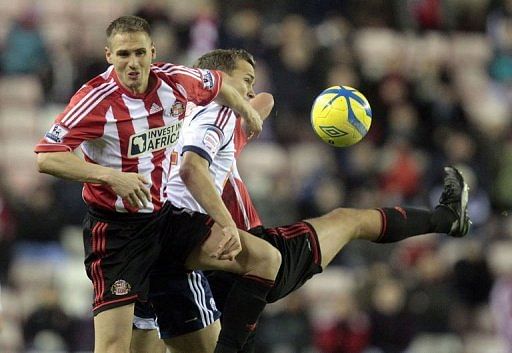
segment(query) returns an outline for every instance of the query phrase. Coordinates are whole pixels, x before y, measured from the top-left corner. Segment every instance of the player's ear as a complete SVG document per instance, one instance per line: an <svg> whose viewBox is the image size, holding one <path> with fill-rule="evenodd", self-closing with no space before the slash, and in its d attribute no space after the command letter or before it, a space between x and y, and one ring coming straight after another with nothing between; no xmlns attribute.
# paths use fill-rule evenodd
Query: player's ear
<svg viewBox="0 0 512 353"><path fill-rule="evenodd" d="M156 57L156 49L154 45L153 43L151 47L152 59L155 59Z"/></svg>
<svg viewBox="0 0 512 353"><path fill-rule="evenodd" d="M105 53L106 61L110 64L112 64L112 57L111 59L112 54L108 46L106 46L105 49Z"/></svg>

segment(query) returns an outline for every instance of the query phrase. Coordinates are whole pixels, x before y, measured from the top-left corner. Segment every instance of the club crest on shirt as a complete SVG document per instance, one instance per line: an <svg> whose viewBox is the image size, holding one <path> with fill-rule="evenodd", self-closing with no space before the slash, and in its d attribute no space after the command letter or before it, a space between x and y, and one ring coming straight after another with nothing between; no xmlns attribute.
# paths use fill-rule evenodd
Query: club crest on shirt
<svg viewBox="0 0 512 353"><path fill-rule="evenodd" d="M46 141L56 143L61 143L63 140L64 136L68 133L68 129L65 128L60 125L54 124L47 133L46 131L45 137Z"/></svg>
<svg viewBox="0 0 512 353"><path fill-rule="evenodd" d="M119 296L128 294L131 290L131 285L126 281L121 279L114 282L115 283L111 286L111 290L112 294L117 295Z"/></svg>
<svg viewBox="0 0 512 353"><path fill-rule="evenodd" d="M202 76L203 82L203 87L206 89L211 90L214 86L214 78L211 72L206 70L207 71L203 71L203 78Z"/></svg>
<svg viewBox="0 0 512 353"><path fill-rule="evenodd" d="M185 112L185 108L182 102L176 101L172 106L170 110L170 115L176 118L177 118L184 114Z"/></svg>
<svg viewBox="0 0 512 353"><path fill-rule="evenodd" d="M172 124L157 128L150 129L130 136L128 150L128 158L136 158L148 153L149 153L173 146L177 143L182 124L180 121L179 121Z"/></svg>

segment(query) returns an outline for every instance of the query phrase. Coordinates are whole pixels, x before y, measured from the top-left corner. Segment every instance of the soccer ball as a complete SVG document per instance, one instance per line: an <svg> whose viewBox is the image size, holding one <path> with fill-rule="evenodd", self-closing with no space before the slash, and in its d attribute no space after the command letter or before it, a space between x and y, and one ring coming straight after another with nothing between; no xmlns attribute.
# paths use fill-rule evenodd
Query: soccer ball
<svg viewBox="0 0 512 353"><path fill-rule="evenodd" d="M311 112L311 123L316 134L325 142L336 147L347 147L353 145L361 140L367 133L371 125L372 113L369 103L363 94L356 89L346 86L333 86L323 91L314 101Z"/></svg>

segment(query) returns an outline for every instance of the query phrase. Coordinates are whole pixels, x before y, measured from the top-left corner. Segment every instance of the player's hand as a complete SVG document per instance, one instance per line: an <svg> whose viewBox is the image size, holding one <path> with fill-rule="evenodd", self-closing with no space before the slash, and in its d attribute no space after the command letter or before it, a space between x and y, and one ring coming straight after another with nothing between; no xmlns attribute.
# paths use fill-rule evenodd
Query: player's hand
<svg viewBox="0 0 512 353"><path fill-rule="evenodd" d="M211 256L216 258L220 260L234 260L236 256L240 253L242 249L239 235L238 230L235 226L227 226L222 229L223 237L219 243L215 252Z"/></svg>
<svg viewBox="0 0 512 353"><path fill-rule="evenodd" d="M252 106L248 105L247 111L243 116L245 120L246 124L246 132L249 139L257 137L261 133L263 125L263 121L258 113Z"/></svg>
<svg viewBox="0 0 512 353"><path fill-rule="evenodd" d="M147 206L151 199L150 192L147 186L149 184L147 180L143 175L136 173L128 173L115 171L108 179L108 183L114 192L129 203L132 207L141 208Z"/></svg>

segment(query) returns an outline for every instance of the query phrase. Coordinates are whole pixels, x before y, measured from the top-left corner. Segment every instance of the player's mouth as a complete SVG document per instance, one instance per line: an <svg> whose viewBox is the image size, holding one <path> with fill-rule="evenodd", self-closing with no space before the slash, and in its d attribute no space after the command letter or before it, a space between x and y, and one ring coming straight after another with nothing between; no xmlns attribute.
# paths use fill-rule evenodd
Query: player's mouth
<svg viewBox="0 0 512 353"><path fill-rule="evenodd" d="M129 71L128 76L130 80L135 80L139 79L140 75L140 73L136 72L130 72Z"/></svg>

